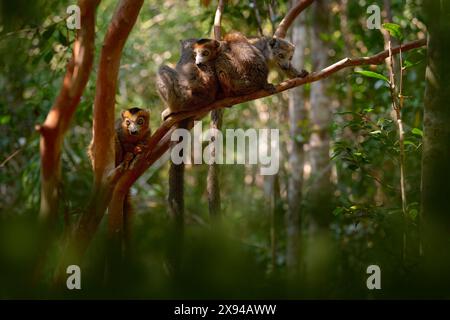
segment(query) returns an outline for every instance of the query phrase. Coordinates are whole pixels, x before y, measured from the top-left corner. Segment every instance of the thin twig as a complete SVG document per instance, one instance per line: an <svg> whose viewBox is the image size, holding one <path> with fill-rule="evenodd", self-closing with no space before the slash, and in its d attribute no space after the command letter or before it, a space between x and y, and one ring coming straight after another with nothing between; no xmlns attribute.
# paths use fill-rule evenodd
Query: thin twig
<svg viewBox="0 0 450 320"><path fill-rule="evenodd" d="M0 165L1 168L5 166L7 162L8 162L13 158L21 151L22 151L22 148L19 148L6 158Z"/></svg>

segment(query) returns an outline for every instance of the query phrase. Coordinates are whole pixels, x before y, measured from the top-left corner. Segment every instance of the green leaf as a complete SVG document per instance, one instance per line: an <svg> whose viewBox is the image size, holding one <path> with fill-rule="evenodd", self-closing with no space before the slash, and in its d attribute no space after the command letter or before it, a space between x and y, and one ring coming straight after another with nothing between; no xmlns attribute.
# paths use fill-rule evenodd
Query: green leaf
<svg viewBox="0 0 450 320"><path fill-rule="evenodd" d="M60 43L64 46L69 46L69 42L66 35L60 30L59 29L58 35L58 39Z"/></svg>
<svg viewBox="0 0 450 320"><path fill-rule="evenodd" d="M418 213L419 213L417 209L413 209L409 211L409 215L410 215L413 221L415 220L418 215Z"/></svg>
<svg viewBox="0 0 450 320"><path fill-rule="evenodd" d="M11 116L9 115L3 115L1 116L0 117L0 123L1 125L5 125L9 123L11 119Z"/></svg>
<svg viewBox="0 0 450 320"><path fill-rule="evenodd" d="M385 23L382 25L384 29L388 31L391 36L400 40L404 39L403 38L403 36L400 25L393 23Z"/></svg>
<svg viewBox="0 0 450 320"><path fill-rule="evenodd" d="M345 211L345 209L341 207L338 207L333 210L333 215L336 216L340 215L341 214Z"/></svg>
<svg viewBox="0 0 450 320"><path fill-rule="evenodd" d="M388 83L390 83L389 82L388 78L381 74L375 72L364 70L360 71L356 71L356 73L360 74L366 77L379 79L384 81Z"/></svg>
<svg viewBox="0 0 450 320"><path fill-rule="evenodd" d="M44 56L44 60L46 63L50 63L51 59L52 61L53 56L53 52L51 51L47 52Z"/></svg>
<svg viewBox="0 0 450 320"><path fill-rule="evenodd" d="M405 140L404 143L404 145L411 145L415 147L416 149L417 147L412 141L406 140Z"/></svg>
<svg viewBox="0 0 450 320"><path fill-rule="evenodd" d="M414 128L411 130L412 134L417 135L421 137L423 137L423 131L417 128Z"/></svg>
<svg viewBox="0 0 450 320"><path fill-rule="evenodd" d="M52 36L56 29L56 25L54 24L52 25L51 25L43 32L42 37L45 40L47 40Z"/></svg>

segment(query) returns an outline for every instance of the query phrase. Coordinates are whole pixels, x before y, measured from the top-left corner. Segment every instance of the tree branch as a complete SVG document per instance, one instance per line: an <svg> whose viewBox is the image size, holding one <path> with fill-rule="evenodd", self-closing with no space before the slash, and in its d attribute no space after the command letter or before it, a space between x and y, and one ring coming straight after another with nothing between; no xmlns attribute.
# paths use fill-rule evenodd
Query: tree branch
<svg viewBox="0 0 450 320"><path fill-rule="evenodd" d="M221 32L221 25L222 15L224 8L224 0L219 0L218 6L216 10L214 22L214 34L215 40L219 41L222 37Z"/></svg>
<svg viewBox="0 0 450 320"><path fill-rule="evenodd" d="M300 13L314 2L314 0L298 0L298 3L290 9L290 10L283 19L276 30L274 36L277 37L281 38L285 38L286 36L287 31L295 19Z"/></svg>

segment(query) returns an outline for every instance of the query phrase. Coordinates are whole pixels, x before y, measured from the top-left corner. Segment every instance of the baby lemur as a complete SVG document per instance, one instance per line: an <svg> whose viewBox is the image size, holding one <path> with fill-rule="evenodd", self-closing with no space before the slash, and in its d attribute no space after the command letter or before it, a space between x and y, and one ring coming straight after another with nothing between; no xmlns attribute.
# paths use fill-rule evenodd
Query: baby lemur
<svg viewBox="0 0 450 320"><path fill-rule="evenodd" d="M197 65L194 60L193 44L197 42L197 39L180 40L181 48L181 56L175 68L175 69L165 65L159 68L156 80L157 90L161 98L167 107L167 109L163 111L162 115L163 121L169 114L191 109L198 108L209 104L215 100L218 89L218 84L214 69L213 63L206 63Z"/></svg>
<svg viewBox="0 0 450 320"><path fill-rule="evenodd" d="M269 70L263 54L254 46L250 44L247 38L240 33L236 32L226 34L222 42L211 39L200 39L194 44L195 62L198 66L209 63L213 61L221 89L223 97L242 95L251 93L258 90L264 89L274 93L275 87L267 82L267 78Z"/></svg>
<svg viewBox="0 0 450 320"><path fill-rule="evenodd" d="M250 43L260 50L264 57L270 68L276 67L282 70L289 78L302 77L302 78L308 76L308 71L304 70L299 71L292 66L291 61L295 50L295 46L287 40L281 38L275 37L271 38L267 37L256 37L248 39Z"/></svg>

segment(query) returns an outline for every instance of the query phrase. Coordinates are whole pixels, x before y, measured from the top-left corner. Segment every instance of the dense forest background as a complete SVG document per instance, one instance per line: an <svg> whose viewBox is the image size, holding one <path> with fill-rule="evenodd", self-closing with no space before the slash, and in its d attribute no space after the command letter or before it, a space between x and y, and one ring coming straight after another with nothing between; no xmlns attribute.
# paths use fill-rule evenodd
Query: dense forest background
<svg viewBox="0 0 450 320"><path fill-rule="evenodd" d="M100 50L117 1L101 0L97 10L95 36L95 59L88 83L63 142L59 213L53 233L57 236L47 245L38 245L47 232L37 227L40 199L40 172L39 135L34 126L43 123L59 92L75 38L75 31L66 28L66 8L71 2L17 0L13 2L1 1L0 40L0 298L41 297L215 298L372 298L449 296L449 288L434 288L424 275L440 270L435 277L440 281L449 277L439 268L446 262L433 260L425 267L423 263L423 236L421 225L421 188L426 56L426 46L395 56L393 70L397 83L402 79L400 111L404 135L399 141L398 115L393 107L393 96L389 86L389 63L345 69L325 79L267 97L225 109L222 128L276 128L280 130L280 172L274 176L260 176L258 165L221 165L219 178L221 199L219 217L211 216L206 188L209 165L186 165L183 231L175 227L167 206L169 161L158 160L131 188L135 214L131 254L119 278L105 282L106 215L83 261L82 291L68 291L53 285L53 275L69 231L76 223L91 197L93 174L86 150L92 137L93 106ZM289 30L288 37L298 47L292 63L297 67L316 72L343 58L370 56L385 50L390 40L393 46L428 37L422 2L413 0L357 1L319 1L301 13ZM117 117L123 108L138 107L151 110L151 128L159 128L164 107L155 90L155 74L162 64L175 64L179 57L179 39L211 37L217 3L213 1L161 1L145 0L122 53L115 99ZM292 4L288 1L232 1L227 1L222 18L223 32L238 30L247 35L271 35ZM377 4L382 10L382 22L392 22L389 30L367 29L367 6ZM368 265L381 266L382 290L367 290ZM280 83L285 77L272 70L269 82ZM203 129L211 125L208 117L203 120Z"/></svg>

